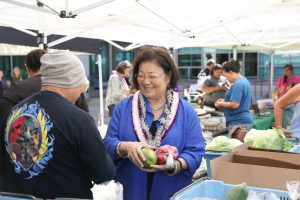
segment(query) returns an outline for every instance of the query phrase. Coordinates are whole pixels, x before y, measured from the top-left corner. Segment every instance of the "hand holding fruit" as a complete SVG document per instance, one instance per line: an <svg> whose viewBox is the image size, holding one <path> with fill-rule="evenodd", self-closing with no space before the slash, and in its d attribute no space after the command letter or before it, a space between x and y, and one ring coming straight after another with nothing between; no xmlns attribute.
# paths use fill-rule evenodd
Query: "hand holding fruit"
<svg viewBox="0 0 300 200"><path fill-rule="evenodd" d="M142 151L146 159L144 162L144 166L143 171L151 172L160 171L167 171L174 170L176 166L175 166L179 161L175 160L178 156L178 151L176 147L168 145L164 145L156 149L156 152L152 149L147 148L143 148Z"/></svg>
<svg viewBox="0 0 300 200"><path fill-rule="evenodd" d="M146 147L151 149L154 148L146 143L142 142L122 142L120 145L120 152L126 152L126 153L128 157L137 167L141 168L144 166L143 161L145 161L145 157L143 153L142 152L142 148Z"/></svg>

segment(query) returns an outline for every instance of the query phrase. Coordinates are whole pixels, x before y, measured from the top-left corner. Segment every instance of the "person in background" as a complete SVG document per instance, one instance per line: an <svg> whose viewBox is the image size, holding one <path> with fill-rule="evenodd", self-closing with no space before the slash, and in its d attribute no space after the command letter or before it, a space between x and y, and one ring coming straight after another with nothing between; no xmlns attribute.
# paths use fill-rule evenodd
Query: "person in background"
<svg viewBox="0 0 300 200"><path fill-rule="evenodd" d="M280 77L279 78L277 82L276 87L273 93L273 98L274 102L275 102L287 93L287 91L297 84L300 83L300 77L294 75L293 70L293 66L290 64L286 64L284 67L284 75ZM293 106L291 105L287 106L283 109L282 127L284 128L288 128L287 127L292 118L294 113Z"/></svg>
<svg viewBox="0 0 300 200"><path fill-rule="evenodd" d="M5 94L8 87L6 79L5 79L3 70L0 68L0 97L4 94Z"/></svg>
<svg viewBox="0 0 300 200"><path fill-rule="evenodd" d="M221 76L223 72L222 66L219 64L217 64L213 67L212 68L211 75L209 76L205 79L201 88L201 91L205 93L205 98L204 105L206 105L215 108L215 105L214 105L217 99L224 98L226 92L228 88L226 86L226 81L225 77Z"/></svg>
<svg viewBox="0 0 300 200"><path fill-rule="evenodd" d="M215 66L215 61L213 59L209 59L207 62L206 67L200 71L201 72L197 75L198 81L197 79L198 88L197 88L199 92L203 93L202 92L202 91L198 89L201 89L202 86L204 81L208 75L209 76L211 73L212 67Z"/></svg>
<svg viewBox="0 0 300 200"><path fill-rule="evenodd" d="M8 88L7 93L0 98L0 135L3 135L7 116L8 114L15 105L37 92L41 89L42 76L40 70L41 65L40 60L41 56L43 56L47 51L40 49L35 49L28 53L26 57L25 67L26 67L29 77L15 84ZM88 106L85 97L83 93L82 93L76 102L75 105L85 111L89 112ZM0 189L1 191L3 181L1 181L1 173L0 175ZM0 146L2 146L4 142L0 136ZM1 153L0 158L3 152L1 149ZM0 160L1 163L1 157Z"/></svg>
<svg viewBox="0 0 300 200"><path fill-rule="evenodd" d="M35 49L27 54L26 59L25 66L29 76L28 78L23 80L8 88L7 93L0 98L0 115L5 117L12 107L26 98L37 92L41 89L41 81L42 83L40 68L41 64L40 59L47 51L40 49ZM76 102L76 106L87 112L89 112L88 106L85 97L83 93L82 93L79 98ZM4 121L4 117L0 121L0 131Z"/></svg>
<svg viewBox="0 0 300 200"><path fill-rule="evenodd" d="M133 77L133 85L139 90L133 95L121 101L116 107L110 122L104 142L116 166L116 180L122 184L124 188L124 200L168 200L178 191L191 183L193 174L199 166L205 151L201 127L196 113L190 104L180 98L179 93L175 91L179 75L177 68L168 51L159 48L144 47L140 49L134 62ZM149 169L144 168L143 162L145 158L142 152L142 148L146 147L153 148L159 147L165 145L170 145L176 147L179 153L173 167L170 168L165 165L151 165Z"/></svg>
<svg viewBox="0 0 300 200"><path fill-rule="evenodd" d="M249 110L251 103L251 86L248 80L240 74L240 62L233 60L226 63L223 67L223 74L229 82L233 83L230 88L225 94L225 99L218 99L215 103L216 108L223 108L224 113L226 121L228 128L229 133L233 127L238 126L244 128L247 132L251 129L253 121L252 116Z"/></svg>
<svg viewBox="0 0 300 200"><path fill-rule="evenodd" d="M300 84L298 84L294 86L294 87L287 91L287 93L280 98L275 102L274 108L274 112L275 124L276 128L280 129L289 137L300 138L300 120L299 122L300 114ZM283 127L284 109L288 106L293 106L294 114L290 123L290 125L288 129Z"/></svg>
<svg viewBox="0 0 300 200"><path fill-rule="evenodd" d="M92 117L86 112L76 107L75 102L84 91L88 82L85 73L83 65L79 59L68 51L63 50L53 52L44 54L40 59L41 63L42 85L41 90L28 98L17 104L10 113L7 119L7 123L4 135L5 142L4 146L5 152L3 157L4 161L4 173L3 171L5 189L1 191L16 193L28 194L39 198L48 199L54 199L58 197L91 199L93 198L91 190L93 183L99 184L114 179L114 169L112 161L109 156L103 143L99 132Z"/></svg>
<svg viewBox="0 0 300 200"><path fill-rule="evenodd" d="M125 60L120 62L117 67L116 70L112 71L112 75L110 77L108 82L108 86L106 98L106 107L109 111L109 117L111 117L114 109L117 103L124 98L130 95L130 90L127 83L124 77L128 77L132 69L132 65L129 61Z"/></svg>
<svg viewBox="0 0 300 200"><path fill-rule="evenodd" d="M20 69L17 65L16 67L14 67L12 72L11 75L11 85L14 85L18 82L22 80L22 77Z"/></svg>
<svg viewBox="0 0 300 200"><path fill-rule="evenodd" d="M204 71L207 77L208 76L211 74L212 69L215 65L216 64L215 60L211 59L210 58L207 62L206 67L204 70Z"/></svg>

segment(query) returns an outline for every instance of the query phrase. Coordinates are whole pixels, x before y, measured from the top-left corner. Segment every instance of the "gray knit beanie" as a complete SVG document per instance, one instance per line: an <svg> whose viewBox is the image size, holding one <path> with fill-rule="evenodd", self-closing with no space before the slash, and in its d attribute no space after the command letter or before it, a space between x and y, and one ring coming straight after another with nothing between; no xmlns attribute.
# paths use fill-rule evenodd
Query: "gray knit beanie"
<svg viewBox="0 0 300 200"><path fill-rule="evenodd" d="M83 85L88 82L85 73L84 67L81 61L67 50L58 50L60 51L51 52L46 54L41 57L41 67L42 81L42 85L52 85L57 86L63 88L75 88Z"/></svg>

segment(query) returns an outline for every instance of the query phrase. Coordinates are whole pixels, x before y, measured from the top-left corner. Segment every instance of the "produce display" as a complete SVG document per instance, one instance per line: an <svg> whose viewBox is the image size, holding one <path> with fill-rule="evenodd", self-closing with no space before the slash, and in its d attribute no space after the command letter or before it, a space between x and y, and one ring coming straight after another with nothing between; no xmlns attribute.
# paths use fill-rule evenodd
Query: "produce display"
<svg viewBox="0 0 300 200"><path fill-rule="evenodd" d="M279 130L274 128L275 129L261 130L251 129L246 135L244 139L244 142L253 141L253 143L252 147L257 148L268 149L279 150L288 151L291 149L292 145L286 138L284 134Z"/></svg>
<svg viewBox="0 0 300 200"><path fill-rule="evenodd" d="M226 128L226 121L225 117L209 117L211 118L203 119L201 121L202 129L206 131L212 131L221 130L225 128Z"/></svg>
<svg viewBox="0 0 300 200"><path fill-rule="evenodd" d="M199 107L200 108L195 108L194 110L196 111L197 115L204 115L208 113L203 109Z"/></svg>
<svg viewBox="0 0 300 200"><path fill-rule="evenodd" d="M228 137L224 136L218 136L214 138L210 143L206 145L206 150L209 151L230 151L234 148L242 144L243 144L240 140L236 139L229 139Z"/></svg>

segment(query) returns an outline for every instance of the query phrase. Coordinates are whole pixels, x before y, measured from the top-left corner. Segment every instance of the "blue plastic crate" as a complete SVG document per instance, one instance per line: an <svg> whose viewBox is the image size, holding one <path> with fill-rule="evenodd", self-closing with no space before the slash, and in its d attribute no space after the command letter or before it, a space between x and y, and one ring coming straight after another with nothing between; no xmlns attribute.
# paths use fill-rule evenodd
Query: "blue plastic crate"
<svg viewBox="0 0 300 200"><path fill-rule="evenodd" d="M293 145L298 144L300 143L299 138L287 138L288 141L293 144Z"/></svg>
<svg viewBox="0 0 300 200"><path fill-rule="evenodd" d="M14 193L4 192L0 192L0 200L27 200L31 199L32 200L42 200L39 198L37 198L31 195L24 194Z"/></svg>
<svg viewBox="0 0 300 200"><path fill-rule="evenodd" d="M211 173L210 161L223 155L227 154L229 152L220 152L206 151L204 157L206 159L207 171L207 176L211 178L212 178Z"/></svg>
<svg viewBox="0 0 300 200"><path fill-rule="evenodd" d="M199 180L190 185L185 188L174 194L171 200L192 200L197 197L206 197L213 198L219 200L224 200L224 199L229 192L233 186L233 185L229 184L225 184L223 181L209 180L205 181ZM271 192L275 194L276 196L282 200L291 200L289 196L287 191L273 189L265 188L261 188L257 187L247 186L247 191L253 190L259 193L267 192Z"/></svg>

